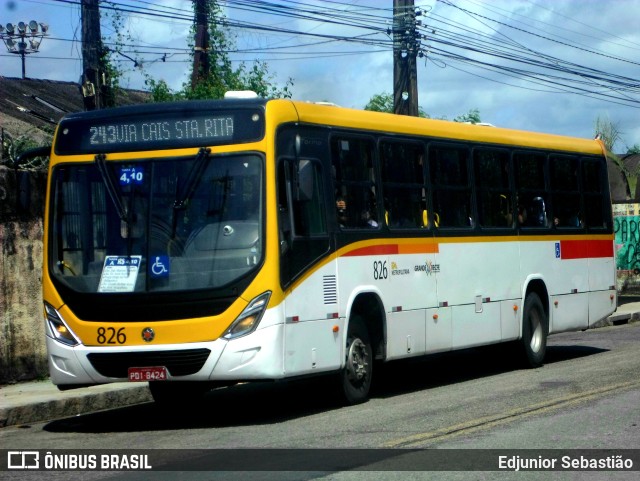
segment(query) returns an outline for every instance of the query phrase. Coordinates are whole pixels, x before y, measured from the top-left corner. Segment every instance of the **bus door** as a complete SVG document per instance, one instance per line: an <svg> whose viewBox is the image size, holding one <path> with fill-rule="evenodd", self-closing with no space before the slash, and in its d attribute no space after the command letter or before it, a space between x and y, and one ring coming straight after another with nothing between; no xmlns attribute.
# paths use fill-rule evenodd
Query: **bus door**
<svg viewBox="0 0 640 481"><path fill-rule="evenodd" d="M280 282L287 294L284 302L285 326L285 374L301 374L340 367L341 336L332 330L332 324L337 322L328 313L337 312L337 281L334 262L323 262L329 251L329 238L327 228L321 162L312 158L281 158L278 163L278 224L280 255Z"/></svg>

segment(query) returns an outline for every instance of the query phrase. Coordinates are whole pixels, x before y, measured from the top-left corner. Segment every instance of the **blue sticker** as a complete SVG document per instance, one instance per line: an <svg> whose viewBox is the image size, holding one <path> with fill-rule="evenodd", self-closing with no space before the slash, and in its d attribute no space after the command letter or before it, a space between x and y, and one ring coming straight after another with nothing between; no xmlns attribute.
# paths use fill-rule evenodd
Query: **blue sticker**
<svg viewBox="0 0 640 481"><path fill-rule="evenodd" d="M561 256L561 251L560 244L561 243L557 242L555 244L555 254L556 258L560 258Z"/></svg>
<svg viewBox="0 0 640 481"><path fill-rule="evenodd" d="M130 166L128 167L120 167L119 176L119 181L120 185L142 185L144 181L144 168L141 166Z"/></svg>
<svg viewBox="0 0 640 481"><path fill-rule="evenodd" d="M169 276L170 268L170 260L169 256L165 255L152 256L153 261L150 265L150 272L153 278L154 277L160 278Z"/></svg>

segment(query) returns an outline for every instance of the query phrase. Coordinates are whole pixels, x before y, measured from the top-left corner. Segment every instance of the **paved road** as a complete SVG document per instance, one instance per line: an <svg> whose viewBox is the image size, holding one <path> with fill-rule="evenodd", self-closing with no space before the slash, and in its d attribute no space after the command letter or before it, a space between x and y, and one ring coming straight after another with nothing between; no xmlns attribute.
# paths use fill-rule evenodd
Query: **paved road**
<svg viewBox="0 0 640 481"><path fill-rule="evenodd" d="M426 448L494 449L499 448L541 450L548 447L590 449L640 448L640 381L637 375L640 368L640 323L560 335L550 337L547 363L543 368L532 370L517 369L505 363L504 351L496 348L478 349L412 362L397 363L380 373L371 401L359 406L339 407L324 395L326 386L316 381L298 383L252 384L210 393L202 406L195 406L188 412L166 412L149 403L0 430L1 445L14 449L94 449L189 448L263 448L289 450L296 448L339 449L353 456L353 448L393 449ZM585 479L576 473L514 473L473 473L438 473L437 479L493 479L498 475L513 479L549 479L550 474L562 476L556 479ZM206 479L310 479L326 475L318 472L290 473L229 473L211 472ZM327 479L425 479L423 474L395 470L376 473L358 471L327 475ZM392 469L401 457L366 462L370 469ZM175 467L183 453L163 452L165 468ZM607 479L636 479L629 472L606 473ZM604 479L601 471L587 479Z"/></svg>
<svg viewBox="0 0 640 481"><path fill-rule="evenodd" d="M113 384L60 392L49 380L43 381L26 382L0 387L0 427L25 424L56 419L137 404L150 401L151 397L146 385L141 383L123 384ZM640 298L626 296L619 298L620 305L615 313L601 323L601 327L640 320Z"/></svg>

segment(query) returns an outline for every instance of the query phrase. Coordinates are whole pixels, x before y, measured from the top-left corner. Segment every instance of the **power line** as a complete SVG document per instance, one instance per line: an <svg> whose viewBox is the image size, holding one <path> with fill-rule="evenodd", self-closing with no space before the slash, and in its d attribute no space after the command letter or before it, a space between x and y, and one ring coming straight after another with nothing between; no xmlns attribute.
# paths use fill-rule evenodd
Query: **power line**
<svg viewBox="0 0 640 481"><path fill-rule="evenodd" d="M438 0L439 4L447 8L453 8L477 20L485 29L495 25L539 41L581 52L582 65L532 49L528 45L503 35L500 41L476 28L451 21L439 11L430 13L423 26L419 27L421 52L434 64L464 63L478 72L472 75L488 77L479 73L483 71L492 77L502 75L509 78L518 78L523 86L545 84L545 88L566 89L577 95L595 95L608 101L620 101L635 107L639 102L637 97L640 87L637 80L617 73L612 69L605 70L594 68L587 58L591 55L617 63L636 66L640 63L587 46L557 35L537 33L537 28L518 21L524 28L456 5L446 0ZM327 0L319 4L290 0L274 1L235 0L222 3L231 11L239 14L238 18L226 19L223 26L238 32L244 32L282 40L262 42L263 45L247 45L224 52L238 57L254 54L264 58L265 54L275 58L304 59L314 55L343 55L335 51L325 51L316 54L309 51L323 45L342 44L344 55L369 52L392 51L393 41L389 34L392 15L391 8L382 8L368 5L354 5L332 0ZM101 7L130 17L165 23L191 25L193 21L193 10L161 5L143 0L133 0L126 2L101 3ZM124 54L143 57L169 53L180 56L190 54L190 49L130 43L120 45ZM61 5L80 6L79 0L51 0ZM482 4L497 16L503 17L494 5ZM253 15L251 22L241 17L248 14ZM289 28L289 22L303 22ZM348 47L359 45L369 50ZM159 61L142 58L141 62ZM535 21L521 15L527 22ZM489 80L500 82L497 77Z"/></svg>
<svg viewBox="0 0 640 481"><path fill-rule="evenodd" d="M552 42L589 53L602 56L607 58L640 66L640 63L626 59L605 54L596 51L592 49L584 48L577 45L573 45L567 42L556 40L544 35L537 34L491 18L485 16L477 13L473 13L459 7L446 0L436 0L439 2L444 3L459 10L480 18L499 24L508 28L516 30Z"/></svg>

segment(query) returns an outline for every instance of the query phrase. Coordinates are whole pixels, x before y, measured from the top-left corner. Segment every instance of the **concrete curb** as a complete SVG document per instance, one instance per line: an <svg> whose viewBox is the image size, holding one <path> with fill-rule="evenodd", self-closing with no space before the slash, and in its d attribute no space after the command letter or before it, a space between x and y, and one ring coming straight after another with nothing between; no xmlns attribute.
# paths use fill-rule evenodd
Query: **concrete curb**
<svg viewBox="0 0 640 481"><path fill-rule="evenodd" d="M640 313L629 313L623 312L621 313L615 313L610 316L595 323L590 329L599 328L627 323L639 320L640 318Z"/></svg>
<svg viewBox="0 0 640 481"><path fill-rule="evenodd" d="M68 417L152 401L151 395L146 383L132 384L120 383L95 386L62 392L49 381L38 381L5 386L0 389L0 427L12 426L46 421Z"/></svg>

